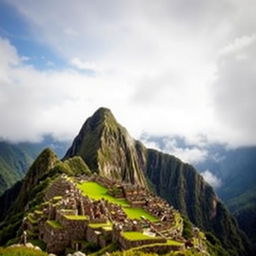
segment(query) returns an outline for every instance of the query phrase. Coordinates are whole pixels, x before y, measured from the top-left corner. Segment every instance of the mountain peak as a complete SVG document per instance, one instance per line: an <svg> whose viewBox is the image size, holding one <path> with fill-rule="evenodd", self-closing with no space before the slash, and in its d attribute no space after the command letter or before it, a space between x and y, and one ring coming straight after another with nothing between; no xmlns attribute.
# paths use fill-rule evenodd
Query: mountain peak
<svg viewBox="0 0 256 256"><path fill-rule="evenodd" d="M110 109L105 107L101 107L97 109L93 115L102 114L111 114L112 116L112 113Z"/></svg>
<svg viewBox="0 0 256 256"><path fill-rule="evenodd" d="M87 120L89 121L90 119L90 125L92 130L97 128L97 126L103 126L101 125L108 126L112 126L113 128L113 125L116 126L118 125L116 120L110 109L102 107L101 107ZM84 124L87 125L87 122Z"/></svg>
<svg viewBox="0 0 256 256"><path fill-rule="evenodd" d="M125 128L118 123L110 110L106 108L100 108L88 119L87 119L72 145L67 152L64 158L65 159L72 157L76 155L81 156L91 170L109 178L134 184L136 183L141 185L147 187L147 183L144 176L141 166L141 164L138 159L135 141L131 138Z"/></svg>

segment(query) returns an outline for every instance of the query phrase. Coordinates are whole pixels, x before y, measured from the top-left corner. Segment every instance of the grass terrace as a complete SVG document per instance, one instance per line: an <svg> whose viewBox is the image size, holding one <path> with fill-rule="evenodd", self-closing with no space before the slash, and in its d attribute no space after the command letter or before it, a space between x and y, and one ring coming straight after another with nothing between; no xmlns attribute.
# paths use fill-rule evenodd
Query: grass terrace
<svg viewBox="0 0 256 256"><path fill-rule="evenodd" d="M43 214L43 211L37 210L33 211L36 213L34 214L41 215Z"/></svg>
<svg viewBox="0 0 256 256"><path fill-rule="evenodd" d="M149 220L153 222L158 221L158 219L143 209L141 208L134 208L130 207L130 204L124 199L118 199L108 194L108 189L95 182L84 182L82 183L77 185L77 186L83 193L85 195L95 200L99 200L103 198L104 199L109 201L110 202L121 206L126 214L127 214L128 218L133 219L140 219L141 216L143 216Z"/></svg>
<svg viewBox="0 0 256 256"><path fill-rule="evenodd" d="M135 247L129 250L131 252L133 252L141 250L141 249L155 247L153 248L165 246L167 245L172 246L183 246L184 244L180 242L173 240L167 240L167 242L165 243L157 243L157 242L155 243L144 245L137 247ZM177 255L181 255L178 253L177 251Z"/></svg>
<svg viewBox="0 0 256 256"><path fill-rule="evenodd" d="M69 220L88 220L88 217L87 216L77 215L64 215L65 218Z"/></svg>
<svg viewBox="0 0 256 256"><path fill-rule="evenodd" d="M52 220L48 220L47 223L47 224L53 228L58 229L62 229L63 228L61 224L57 221Z"/></svg>
<svg viewBox="0 0 256 256"><path fill-rule="evenodd" d="M122 199L118 199L108 194L108 189L95 182L84 182L82 183L77 185L80 190L82 190L83 194L95 200L99 200L103 198L103 199L107 200L112 203L122 206L122 207L129 206L128 202L126 200Z"/></svg>
<svg viewBox="0 0 256 256"><path fill-rule="evenodd" d="M28 214L27 218L31 224L37 224L37 220L34 218L34 214L30 213L31 214Z"/></svg>
<svg viewBox="0 0 256 256"><path fill-rule="evenodd" d="M106 222L108 223L90 223L89 226L90 227L94 229L100 228L104 228L105 230L105 228L110 229L111 228L112 230L112 223L110 222Z"/></svg>
<svg viewBox="0 0 256 256"><path fill-rule="evenodd" d="M158 221L158 219L143 209L141 208L136 208L127 207L123 208L124 211L130 219L140 219L141 216L145 216L144 217L152 222Z"/></svg>
<svg viewBox="0 0 256 256"><path fill-rule="evenodd" d="M131 241L144 240L148 240L157 239L155 240L159 239L159 237L155 237L144 234L140 232L133 232L129 231L127 232L121 232L121 235L126 239Z"/></svg>

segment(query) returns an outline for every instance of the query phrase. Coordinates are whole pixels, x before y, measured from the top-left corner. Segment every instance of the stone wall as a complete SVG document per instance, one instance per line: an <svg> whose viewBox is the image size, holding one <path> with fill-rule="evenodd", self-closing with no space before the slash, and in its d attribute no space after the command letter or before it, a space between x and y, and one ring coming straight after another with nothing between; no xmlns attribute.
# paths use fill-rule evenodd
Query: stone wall
<svg viewBox="0 0 256 256"><path fill-rule="evenodd" d="M166 239L162 238L155 238L143 240L134 240L136 241L125 239L124 237L120 235L118 241L121 246L122 249L127 250L131 248L145 245L149 244L158 243L166 243Z"/></svg>
<svg viewBox="0 0 256 256"><path fill-rule="evenodd" d="M44 231L42 239L46 244L47 246L47 252L53 253L56 254L62 254L66 247L68 247L70 244L70 240L67 231L64 229L57 229L50 226L49 224L45 223L44 226Z"/></svg>
<svg viewBox="0 0 256 256"><path fill-rule="evenodd" d="M57 179L49 188L46 193L45 196L46 201L47 201L56 196L64 196L66 193L66 191L69 191L73 189L74 187L74 186L71 182L67 181L66 177L63 175Z"/></svg>
<svg viewBox="0 0 256 256"><path fill-rule="evenodd" d="M150 246L146 246L137 250L142 251L145 253L156 253L162 255L160 254L165 254L170 252L171 251L175 251L184 250L185 248L185 246L183 245L174 245L162 244L164 245ZM135 250L136 252L136 249Z"/></svg>

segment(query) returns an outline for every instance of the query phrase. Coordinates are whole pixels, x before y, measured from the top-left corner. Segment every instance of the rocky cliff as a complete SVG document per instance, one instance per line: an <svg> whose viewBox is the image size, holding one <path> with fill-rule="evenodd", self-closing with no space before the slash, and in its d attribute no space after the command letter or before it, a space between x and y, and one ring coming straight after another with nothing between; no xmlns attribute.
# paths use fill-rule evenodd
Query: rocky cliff
<svg viewBox="0 0 256 256"><path fill-rule="evenodd" d="M137 153L135 141L130 136L125 128L118 124L110 110L103 108L98 109L94 115L88 119L82 127L78 135L74 140L72 145L67 152L64 159L77 155L82 157L92 171L98 172L101 175L110 178L114 178L117 180L128 182L133 184L137 183L147 188L147 182L140 164L140 159Z"/></svg>

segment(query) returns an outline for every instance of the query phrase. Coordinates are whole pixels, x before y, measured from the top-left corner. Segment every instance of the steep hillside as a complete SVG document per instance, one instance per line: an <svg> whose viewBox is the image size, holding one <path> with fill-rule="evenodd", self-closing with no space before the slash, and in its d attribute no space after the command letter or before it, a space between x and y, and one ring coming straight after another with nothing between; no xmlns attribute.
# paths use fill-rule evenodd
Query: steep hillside
<svg viewBox="0 0 256 256"><path fill-rule="evenodd" d="M219 200L213 190L196 171L192 166L184 163L175 157L149 149L147 152L147 173L150 180L155 186L155 189L159 195L166 199L184 214L188 216L191 221L196 225L206 230L214 233L222 242L225 248L228 248L230 255L246 255L245 251L248 246L246 239L243 234L239 231L236 223L233 217Z"/></svg>
<svg viewBox="0 0 256 256"><path fill-rule="evenodd" d="M23 177L26 171L32 162L33 161L33 157L25 151L18 147L18 146L5 142L0 142L0 194L1 194L8 188Z"/></svg>
<svg viewBox="0 0 256 256"><path fill-rule="evenodd" d="M36 143L31 143L27 142L21 143L16 143L16 144L4 141L0 141L0 195L8 188L12 186L16 182L22 179L32 163L40 152L47 147L52 147L59 157L62 157L67 148L67 142L58 142L54 140L51 136L46 136L42 142Z"/></svg>
<svg viewBox="0 0 256 256"><path fill-rule="evenodd" d="M126 130L117 123L110 110L101 108L91 117L84 124L79 134L75 139L71 147L66 154L65 159L72 156L77 155L81 156L92 170L104 176L143 185L147 182L149 187L154 187L157 193L174 205L178 209L190 218L193 223L201 227L205 230L213 232L221 241L224 247L229 251L230 255L247 255L248 246L246 239L239 230L234 219L224 206L218 199L212 188L203 179L192 166L183 163L175 157L145 148L141 143L135 141L128 135Z"/></svg>

